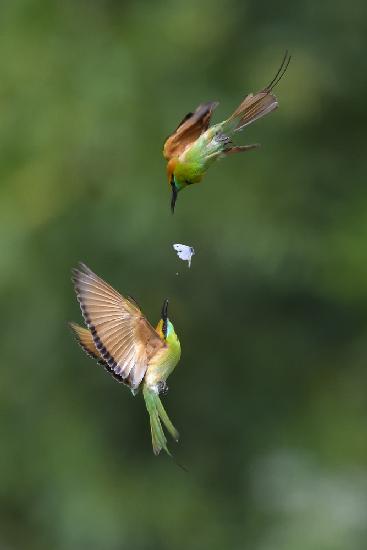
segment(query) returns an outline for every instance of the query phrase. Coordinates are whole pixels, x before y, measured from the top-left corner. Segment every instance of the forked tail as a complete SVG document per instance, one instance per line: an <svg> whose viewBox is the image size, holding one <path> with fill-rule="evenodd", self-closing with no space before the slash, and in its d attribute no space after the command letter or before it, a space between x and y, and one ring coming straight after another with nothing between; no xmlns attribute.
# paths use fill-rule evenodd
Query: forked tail
<svg viewBox="0 0 367 550"><path fill-rule="evenodd" d="M167 441L163 431L161 420L165 427L176 442L179 438L179 433L175 428L169 418L157 393L145 384L143 386L143 394L147 410L149 414L153 449L154 454L158 455L163 448L168 455L172 456L167 446Z"/></svg>
<svg viewBox="0 0 367 550"><path fill-rule="evenodd" d="M262 90L255 94L249 94L242 102L239 106L225 123L224 132L234 132L239 131L256 120L266 115L276 109L278 105L277 99L271 92L279 82L284 75L288 67L291 58L286 51L281 64L273 80Z"/></svg>

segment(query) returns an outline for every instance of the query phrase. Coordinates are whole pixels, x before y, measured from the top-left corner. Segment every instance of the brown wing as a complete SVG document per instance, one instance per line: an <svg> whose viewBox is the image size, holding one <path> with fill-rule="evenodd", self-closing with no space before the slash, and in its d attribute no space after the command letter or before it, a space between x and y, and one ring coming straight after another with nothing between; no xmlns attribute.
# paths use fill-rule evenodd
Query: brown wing
<svg viewBox="0 0 367 550"><path fill-rule="evenodd" d="M166 160L169 160L174 157L179 155L183 152L187 145L195 141L201 134L207 130L210 123L212 112L218 106L218 102L208 102L210 103L200 104L193 113L189 113L185 116L176 129L167 139L164 145L163 154Z"/></svg>
<svg viewBox="0 0 367 550"><path fill-rule="evenodd" d="M109 372L116 381L120 383L123 383L131 387L130 381L128 377L128 379L124 379L119 375L114 372L108 364L103 358L100 354L94 343L90 330L80 326L70 321L69 325L72 330L77 341L82 348L88 356L94 359Z"/></svg>
<svg viewBox="0 0 367 550"><path fill-rule="evenodd" d="M91 333L96 348L111 370L125 380L129 379L129 384L134 390L138 387L144 376L150 359L165 344L136 305L121 295L83 264L79 264L79 269L73 270L73 280L78 300L86 323Z"/></svg>
<svg viewBox="0 0 367 550"><path fill-rule="evenodd" d="M76 324L77 323L70 322L69 325L72 330L77 341L82 348L88 356L100 362L105 362L95 345L90 330L82 327Z"/></svg>

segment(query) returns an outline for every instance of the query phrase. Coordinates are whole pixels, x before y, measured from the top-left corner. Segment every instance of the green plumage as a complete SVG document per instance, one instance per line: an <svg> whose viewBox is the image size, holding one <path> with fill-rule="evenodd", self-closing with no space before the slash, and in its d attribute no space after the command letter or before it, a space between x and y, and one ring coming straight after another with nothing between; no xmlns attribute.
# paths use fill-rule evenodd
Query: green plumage
<svg viewBox="0 0 367 550"><path fill-rule="evenodd" d="M161 421L174 440L178 441L179 435L169 418L164 408L159 396L160 389L165 386L167 378L172 372L178 363L181 355L181 346L172 323L167 319L165 328L162 321L158 322L157 331L159 332L164 329L166 333L165 341L166 345L156 356L148 368L143 386L143 394L147 410L149 414L153 449L154 453L157 454L163 449L170 455L171 455L167 447L167 442L162 427Z"/></svg>
<svg viewBox="0 0 367 550"><path fill-rule="evenodd" d="M164 408L157 391L144 383L143 388L143 394L147 410L149 414L152 440L153 451L157 455L163 449L171 456L167 446L167 441L163 431L161 421L175 441L178 441L179 437L179 433L175 428L169 418Z"/></svg>
<svg viewBox="0 0 367 550"><path fill-rule="evenodd" d="M159 397L159 393L167 390L166 380L178 363L181 355L181 346L172 324L168 317L168 299L164 300L161 319L155 329L149 323L134 300L130 298L125 298L84 264L80 263L73 271L73 280L77 296L87 327L83 328L73 322L70 325L79 343L87 354L98 361L117 381L129 386L134 396L142 389L150 420L153 449L156 455L163 449L170 455L161 422L177 442L179 436L164 408Z"/></svg>
<svg viewBox="0 0 367 550"><path fill-rule="evenodd" d="M178 193L186 187L201 181L207 170L214 161L222 157L236 153L244 152L258 147L258 144L246 145L235 145L232 140L235 133L239 132L250 124L275 110L278 106L278 102L272 91L286 72L290 59L286 51L280 67L272 81L264 88L255 94L251 93L246 96L230 117L223 121L210 127L210 123L213 110L218 106L217 102L202 103L196 109L185 116L176 129L167 139L164 145L163 154L167 162L167 171L168 181L171 188L171 210L174 211Z"/></svg>

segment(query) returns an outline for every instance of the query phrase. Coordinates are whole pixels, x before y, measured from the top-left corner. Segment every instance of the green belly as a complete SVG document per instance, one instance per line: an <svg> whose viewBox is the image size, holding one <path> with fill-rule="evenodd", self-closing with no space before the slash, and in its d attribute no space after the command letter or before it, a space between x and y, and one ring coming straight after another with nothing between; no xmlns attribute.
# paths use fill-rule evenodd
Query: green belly
<svg viewBox="0 0 367 550"><path fill-rule="evenodd" d="M177 339L176 342L172 343L158 352L151 361L148 366L145 376L145 380L148 386L155 386L160 382L165 382L176 366L179 361L181 353L181 349L179 341Z"/></svg>

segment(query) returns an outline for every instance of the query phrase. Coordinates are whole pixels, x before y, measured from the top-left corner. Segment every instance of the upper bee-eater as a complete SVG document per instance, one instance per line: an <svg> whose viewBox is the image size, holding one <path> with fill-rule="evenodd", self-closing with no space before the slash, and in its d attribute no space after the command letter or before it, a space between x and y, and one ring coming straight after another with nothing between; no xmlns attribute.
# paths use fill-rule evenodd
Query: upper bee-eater
<svg viewBox="0 0 367 550"><path fill-rule="evenodd" d="M195 111L187 114L180 123L174 132L167 139L164 145L163 154L167 162L167 171L168 181L171 188L171 208L174 213L178 193L187 186L201 181L206 171L213 162L218 159L234 153L244 152L256 148L258 144L239 146L233 145L232 138L233 134L241 130L256 120L275 110L278 106L277 100L272 91L284 75L290 62L290 57L286 51L280 67L272 81L262 90L254 94L250 93L228 119L209 127L213 110L218 106L218 102L211 102L200 104Z"/></svg>
<svg viewBox="0 0 367 550"><path fill-rule="evenodd" d="M149 414L153 450L156 455L163 449L170 454L162 427L161 421L173 438L178 441L179 435L169 418L158 395L167 390L166 380L179 361L181 353L180 343L168 315L168 300L164 301L160 320L154 329L143 314L135 301L130 297L125 298L99 277L85 265L80 263L78 269L74 269L72 278L76 293L87 328L81 327L74 323L70 324L78 342L87 354L98 361L117 381L128 385L135 396L141 386L147 410Z"/></svg>

